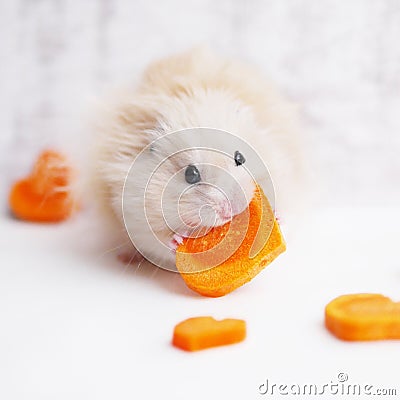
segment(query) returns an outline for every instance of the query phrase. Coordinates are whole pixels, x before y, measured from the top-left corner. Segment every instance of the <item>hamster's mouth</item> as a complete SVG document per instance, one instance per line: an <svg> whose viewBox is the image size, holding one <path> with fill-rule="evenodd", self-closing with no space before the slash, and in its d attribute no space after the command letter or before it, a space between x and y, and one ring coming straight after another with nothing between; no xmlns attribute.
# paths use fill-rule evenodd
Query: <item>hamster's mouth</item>
<svg viewBox="0 0 400 400"><path fill-rule="evenodd" d="M231 222L234 216L235 217L239 213L227 216L222 216L218 215L218 217L211 219L213 220L208 221L204 219L203 220L194 222L193 220L191 221L184 221L185 224L190 232L186 235L190 236L194 231L206 229L210 229L214 227L224 225L227 223ZM185 237L185 234L181 236Z"/></svg>
<svg viewBox="0 0 400 400"><path fill-rule="evenodd" d="M188 232L187 236L191 236L193 232L202 231L227 224L227 223L231 222L234 217L240 214L248 208L248 203L241 201L228 202L220 202L212 205L208 204L201 207L197 213L193 212L192 213L180 216L181 221Z"/></svg>

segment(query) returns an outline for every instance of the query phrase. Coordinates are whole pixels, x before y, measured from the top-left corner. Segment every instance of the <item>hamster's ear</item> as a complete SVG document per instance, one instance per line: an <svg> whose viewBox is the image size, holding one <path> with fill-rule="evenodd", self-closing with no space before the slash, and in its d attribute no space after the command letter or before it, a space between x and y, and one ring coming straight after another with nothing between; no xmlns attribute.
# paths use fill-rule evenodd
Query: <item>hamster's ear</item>
<svg viewBox="0 0 400 400"><path fill-rule="evenodd" d="M166 132L164 128L158 123L157 123L155 128L150 129L146 131L147 139L146 137L149 154L150 153L154 153L153 154L160 150L162 146L162 144L158 143L156 143L159 138L165 135Z"/></svg>

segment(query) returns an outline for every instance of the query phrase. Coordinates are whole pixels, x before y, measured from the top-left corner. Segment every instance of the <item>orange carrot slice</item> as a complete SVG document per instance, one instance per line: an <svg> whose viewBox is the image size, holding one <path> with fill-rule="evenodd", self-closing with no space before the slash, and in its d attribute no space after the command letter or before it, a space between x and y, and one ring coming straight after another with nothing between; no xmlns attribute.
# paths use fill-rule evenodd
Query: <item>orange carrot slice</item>
<svg viewBox="0 0 400 400"><path fill-rule="evenodd" d="M39 156L34 166L31 174L26 178L16 182L12 188L9 197L9 202L10 208L15 216L23 220L35 222L56 222L61 221L69 217L72 213L75 206L75 202L69 187L72 179L72 172L65 159L61 154L53 151L44 151Z"/></svg>
<svg viewBox="0 0 400 400"><path fill-rule="evenodd" d="M226 319L218 321L208 315L203 317L198 317L190 318L176 325L174 330L172 343L175 346L188 351L195 351L217 346L227 345L239 342L244 340L246 336L246 325L245 321L237 319Z"/></svg>
<svg viewBox="0 0 400 400"><path fill-rule="evenodd" d="M40 154L33 167L33 169L29 179L32 183L32 188L36 193L41 195L46 194L52 194L56 190L60 191L68 187L72 178L72 172L71 168L67 163L66 157L57 152L52 150L45 150Z"/></svg>
<svg viewBox="0 0 400 400"><path fill-rule="evenodd" d="M204 236L197 238L185 238L182 244L178 247L176 255L176 264L177 268L188 287L204 296L215 297L226 295L249 281L286 249L285 243L268 200L258 187L247 210L234 217L230 223L213 228Z"/></svg>
<svg viewBox="0 0 400 400"><path fill-rule="evenodd" d="M394 302L389 298L379 294L350 294L340 296L329 303L325 309L325 326L330 332L340 339L351 341L361 341L391 339L400 339L400 302Z"/></svg>

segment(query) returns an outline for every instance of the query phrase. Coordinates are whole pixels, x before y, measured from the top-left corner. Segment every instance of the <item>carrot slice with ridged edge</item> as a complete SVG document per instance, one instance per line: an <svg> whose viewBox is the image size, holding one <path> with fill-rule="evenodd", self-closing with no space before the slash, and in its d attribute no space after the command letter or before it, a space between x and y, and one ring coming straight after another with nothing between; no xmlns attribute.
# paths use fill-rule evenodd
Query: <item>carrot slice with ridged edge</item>
<svg viewBox="0 0 400 400"><path fill-rule="evenodd" d="M212 297L219 297L229 293L251 280L267 265L286 249L285 243L278 224L275 219L274 214L268 201L261 189L258 187L249 205L248 209L233 218L231 222L224 225L212 228L206 235L198 238L185 238L182 244L177 248L176 257L176 266L187 286L202 295Z"/></svg>
<svg viewBox="0 0 400 400"><path fill-rule="evenodd" d="M9 197L9 205L11 210L16 217L23 220L34 222L56 222L64 220L70 216L75 209L76 203L70 187L73 173L65 157L56 151L46 150L41 153L37 159L29 176L16 182L11 189Z"/></svg>
<svg viewBox="0 0 400 400"><path fill-rule="evenodd" d="M393 302L391 299L380 294L350 294L337 297L328 304L325 309L325 325L328 330L339 339L350 341L362 341L392 339L400 339L400 302Z"/></svg>
<svg viewBox="0 0 400 400"><path fill-rule="evenodd" d="M196 351L212 347L226 345L240 342L244 340L246 336L246 324L244 320L234 319L215 320L213 317L207 316L199 317L190 318L176 325L174 330L172 342L173 345L187 351Z"/></svg>

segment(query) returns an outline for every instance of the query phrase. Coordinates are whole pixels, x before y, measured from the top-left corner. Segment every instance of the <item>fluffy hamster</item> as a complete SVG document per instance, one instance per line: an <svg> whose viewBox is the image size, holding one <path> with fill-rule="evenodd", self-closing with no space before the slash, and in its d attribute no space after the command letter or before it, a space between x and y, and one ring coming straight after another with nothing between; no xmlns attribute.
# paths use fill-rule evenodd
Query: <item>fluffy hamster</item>
<svg viewBox="0 0 400 400"><path fill-rule="evenodd" d="M128 243L129 253L134 257L135 249L126 234L125 223L137 226L144 222L134 219L142 204L142 190L151 171L146 171L146 160L134 174L136 178L127 183L125 190L130 195L125 198L124 215L122 211L123 191L126 178L135 157L145 149L147 160L157 157L164 158L176 152L178 145L173 139L165 141L160 146L146 147L156 139L186 128L203 127L219 129L236 135L255 148L269 169L275 187L277 212L284 216L300 189L299 185L302 168L301 154L297 132L297 119L295 107L282 98L272 85L266 82L258 72L239 63L225 60L204 49L196 49L188 52L163 59L152 64L146 69L138 85L121 89L97 114L94 158L92 163L96 197L102 205L102 213L110 217L104 225L104 229L115 232L121 244ZM213 225L223 224L246 207L255 187L252 179L241 167L241 161L249 157L239 149L231 150L231 159L216 152L190 151L176 154L173 162L165 163L154 175L153 184L146 187L149 209L148 218L160 241L165 245L164 250L155 247L148 233L143 231L141 239L142 253L153 254L162 264L174 261L174 250L184 234L180 225L182 221L166 223L160 199L165 195L169 204L179 203L179 210L186 226ZM244 194L240 200L233 185L224 185L224 196L211 185L196 185L195 190L186 191L199 177L211 179L217 185L223 185L225 180L215 169L208 169L206 164L219 166L229 173L240 186ZM176 175L175 184L164 192L164 184ZM205 141L203 147L207 148L213 144ZM193 147L189 137L187 147Z"/></svg>

